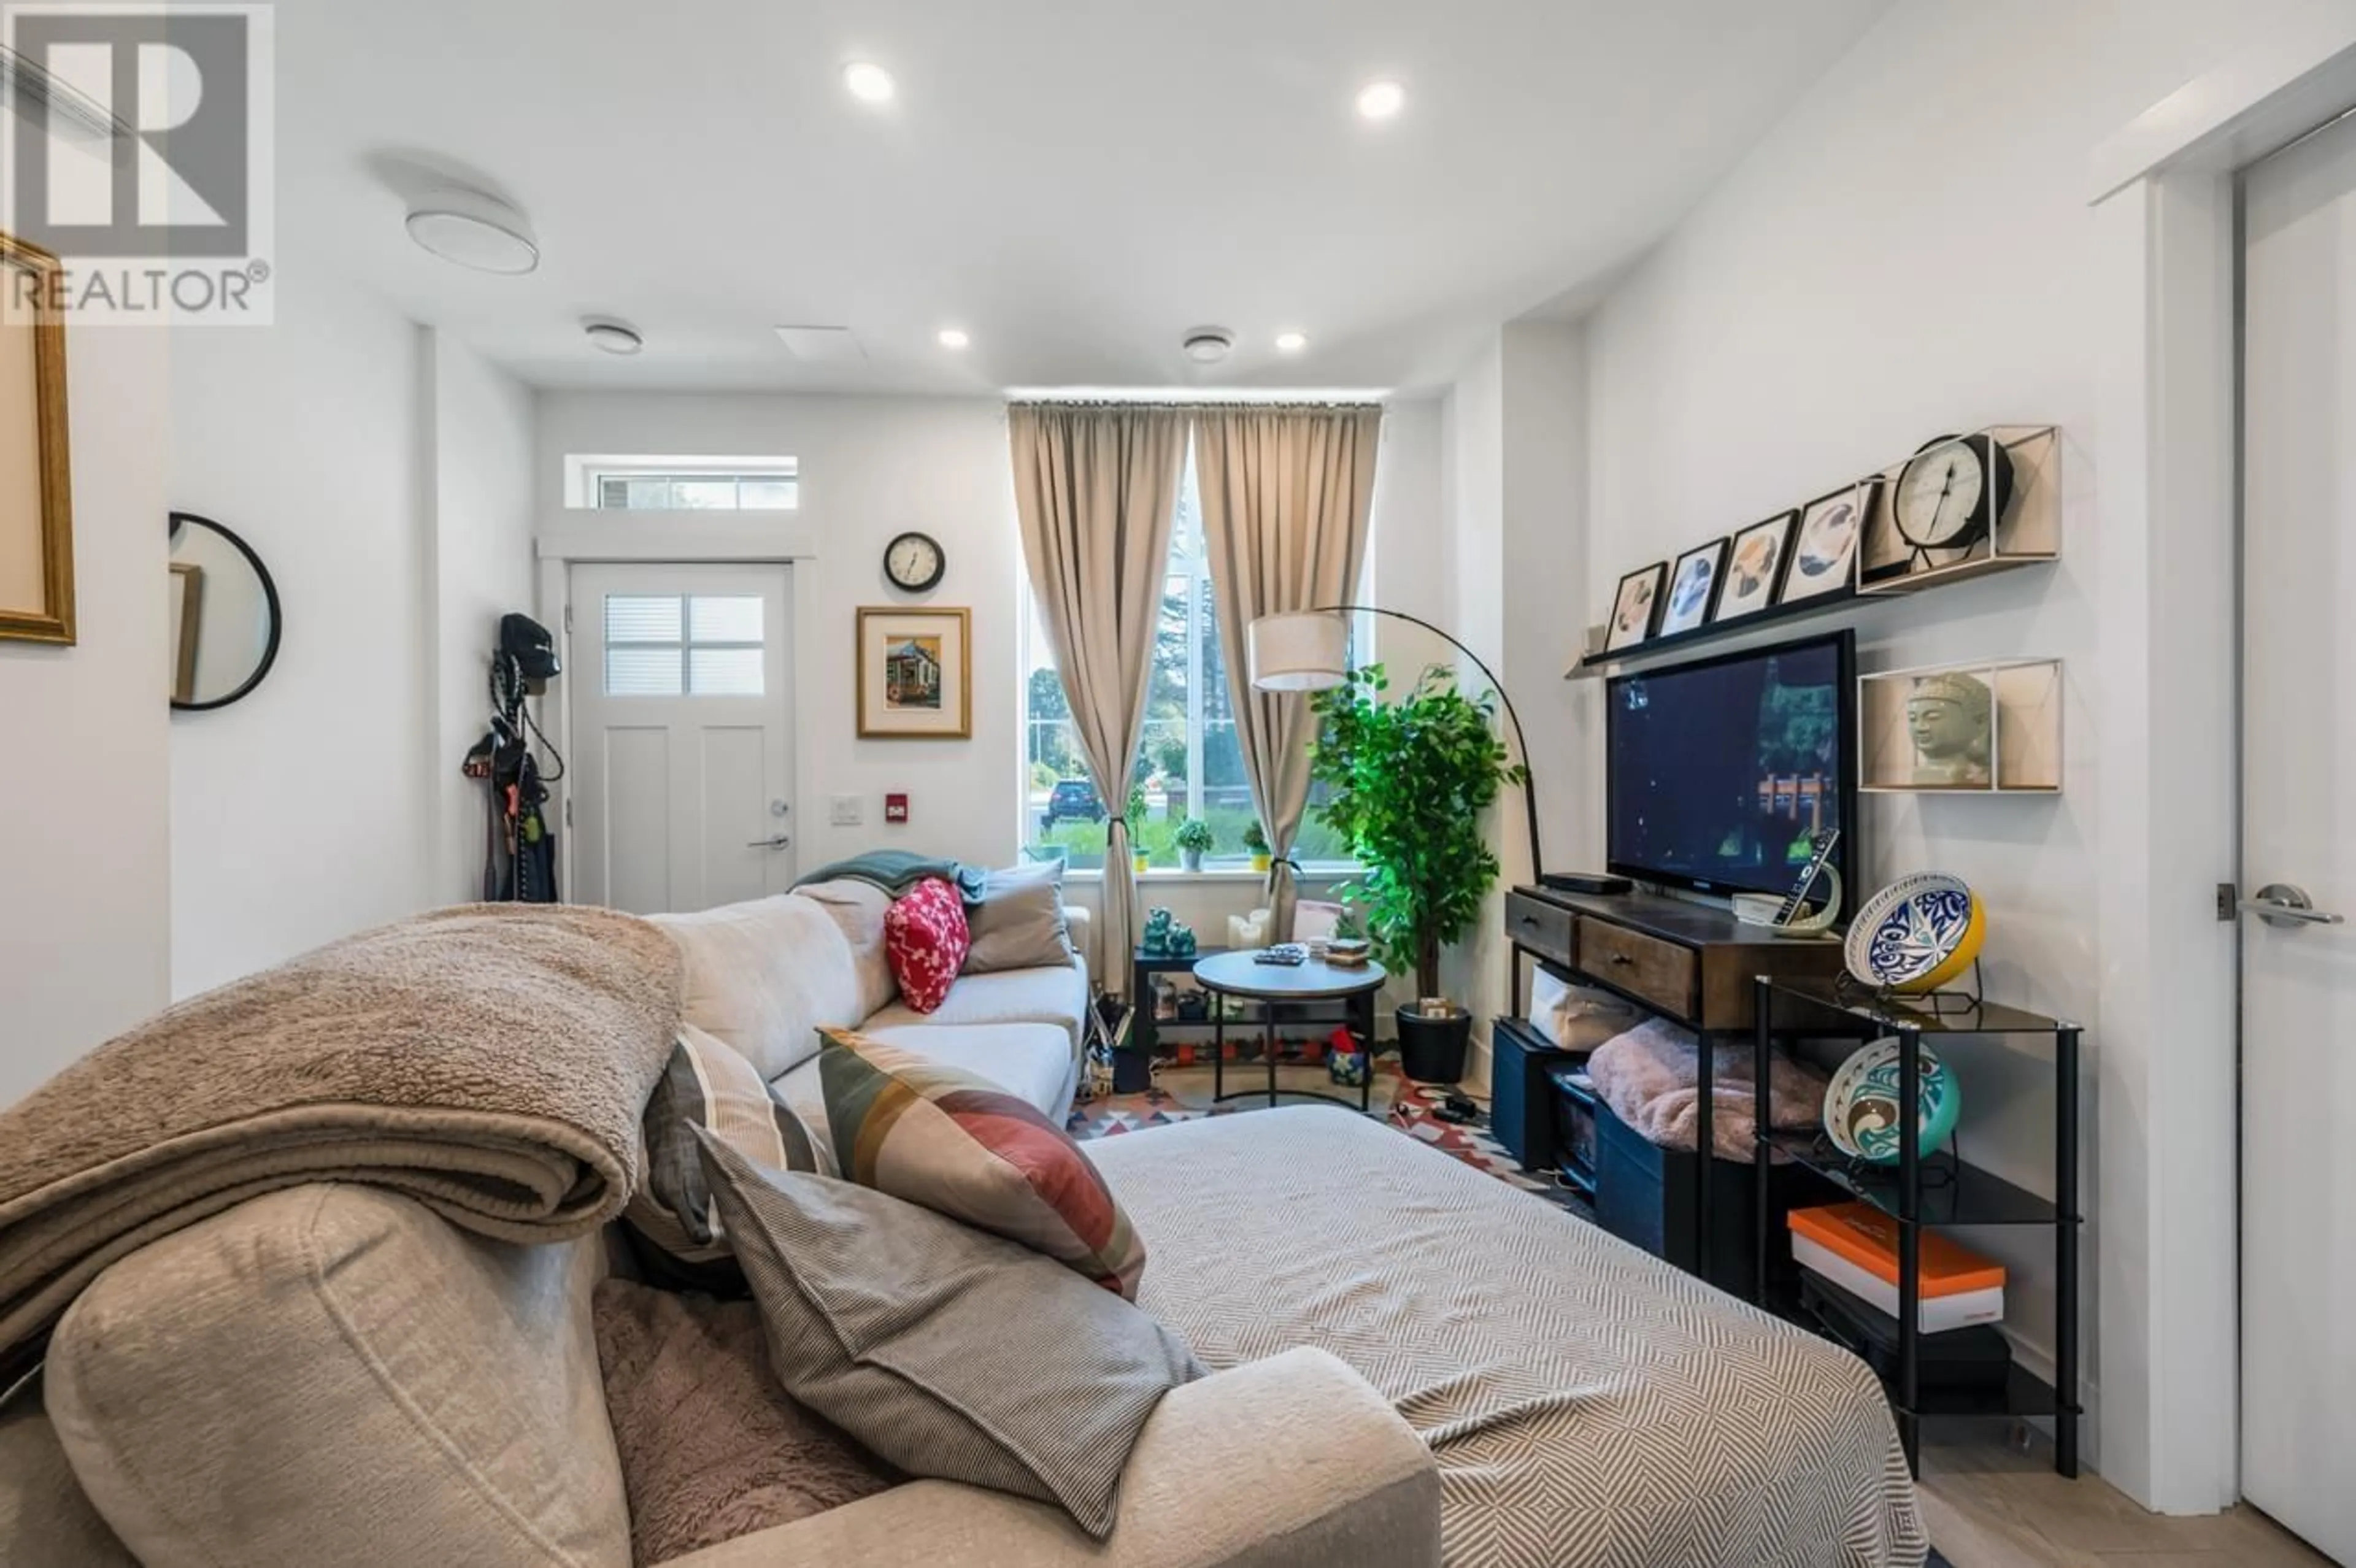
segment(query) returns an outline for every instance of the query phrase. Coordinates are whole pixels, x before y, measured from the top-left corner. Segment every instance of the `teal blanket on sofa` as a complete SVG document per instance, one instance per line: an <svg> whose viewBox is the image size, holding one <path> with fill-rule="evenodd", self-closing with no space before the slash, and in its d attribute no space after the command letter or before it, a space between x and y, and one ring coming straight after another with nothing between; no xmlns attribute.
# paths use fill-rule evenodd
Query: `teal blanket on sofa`
<svg viewBox="0 0 2356 1568"><path fill-rule="evenodd" d="M865 881L896 897L920 880L936 877L947 880L958 888L966 903L980 902L983 890L985 872L949 859L924 857L904 849L871 850L821 868L797 880L795 887L839 880Z"/></svg>

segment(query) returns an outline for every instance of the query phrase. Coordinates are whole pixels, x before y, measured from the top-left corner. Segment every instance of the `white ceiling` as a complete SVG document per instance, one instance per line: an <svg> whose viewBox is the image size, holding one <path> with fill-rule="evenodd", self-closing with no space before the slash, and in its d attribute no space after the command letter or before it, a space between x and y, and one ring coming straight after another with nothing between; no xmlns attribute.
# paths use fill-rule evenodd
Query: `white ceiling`
<svg viewBox="0 0 2356 1568"><path fill-rule="evenodd" d="M1588 290L1658 238L1886 6L1887 0L289 0L276 7L281 250L354 274L540 386L969 392L1012 385L1414 387L1444 381L1489 327ZM541 270L522 279L469 274L419 251L403 235L402 188L433 167L466 170L528 211L544 252ZM779 324L850 325L868 352L859 365L797 363L770 330ZM1178 355L1181 330L1208 321L1239 333L1235 357L1206 372ZM616 315L647 334L644 355L620 360L588 347L579 318ZM886 65L900 93L880 112L850 98L839 72L854 57ZM1380 75L1405 82L1409 103L1397 122L1369 126L1351 107L1357 87ZM1280 357L1269 340L1287 326L1311 335L1307 353ZM973 336L961 356L934 342L949 323Z"/></svg>

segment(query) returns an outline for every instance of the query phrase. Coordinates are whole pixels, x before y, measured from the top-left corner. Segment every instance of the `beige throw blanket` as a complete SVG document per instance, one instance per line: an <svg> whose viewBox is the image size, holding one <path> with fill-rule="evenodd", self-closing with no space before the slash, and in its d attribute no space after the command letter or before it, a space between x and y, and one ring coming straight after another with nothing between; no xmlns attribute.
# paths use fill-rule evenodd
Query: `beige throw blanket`
<svg viewBox="0 0 2356 1568"><path fill-rule="evenodd" d="M682 963L673 942L647 922L597 909L500 905L450 908L361 933L177 1005L89 1054L0 1116L0 1374L26 1358L80 1289L110 1263L164 1235L261 1193L317 1180L357 1181L405 1192L465 1229L512 1243L556 1242L585 1233L619 1213L640 1173L642 1106L669 1054L680 1014Z"/></svg>
<svg viewBox="0 0 2356 1568"><path fill-rule="evenodd" d="M1698 1053L1695 1034L1657 1018L1605 1042L1589 1058L1588 1072L1598 1093L1620 1120L1655 1145L1690 1152L1697 1148ZM1715 1150L1719 1158L1751 1164L1755 1156L1753 1044L1719 1045L1712 1055ZM1770 1076L1771 1125L1780 1130L1803 1130L1820 1125L1826 1082L1813 1070L1779 1051L1772 1058Z"/></svg>

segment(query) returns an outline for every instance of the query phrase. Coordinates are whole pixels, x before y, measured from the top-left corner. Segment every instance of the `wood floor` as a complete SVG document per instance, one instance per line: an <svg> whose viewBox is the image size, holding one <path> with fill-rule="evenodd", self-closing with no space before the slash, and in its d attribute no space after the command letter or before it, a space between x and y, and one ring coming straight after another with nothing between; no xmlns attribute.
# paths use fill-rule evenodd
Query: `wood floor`
<svg viewBox="0 0 2356 1568"><path fill-rule="evenodd" d="M2329 1561L2246 1506L2222 1516L2185 1518L2152 1516L2094 1474L2065 1481L2051 1470L2051 1452L2041 1445L2026 1455L2003 1444L2000 1432L1955 1427L1947 1442L1927 1435L1920 1494L1932 1541L1956 1568L2329 1568Z"/></svg>

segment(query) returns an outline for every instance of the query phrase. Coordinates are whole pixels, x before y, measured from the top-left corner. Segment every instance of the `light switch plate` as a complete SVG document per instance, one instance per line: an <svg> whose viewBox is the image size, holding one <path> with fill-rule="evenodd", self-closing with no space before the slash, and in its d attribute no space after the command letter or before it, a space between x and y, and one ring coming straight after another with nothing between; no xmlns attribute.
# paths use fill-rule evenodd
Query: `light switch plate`
<svg viewBox="0 0 2356 1568"><path fill-rule="evenodd" d="M843 827L861 826L863 822L863 798L857 795L837 795L830 797L830 823L833 826Z"/></svg>

